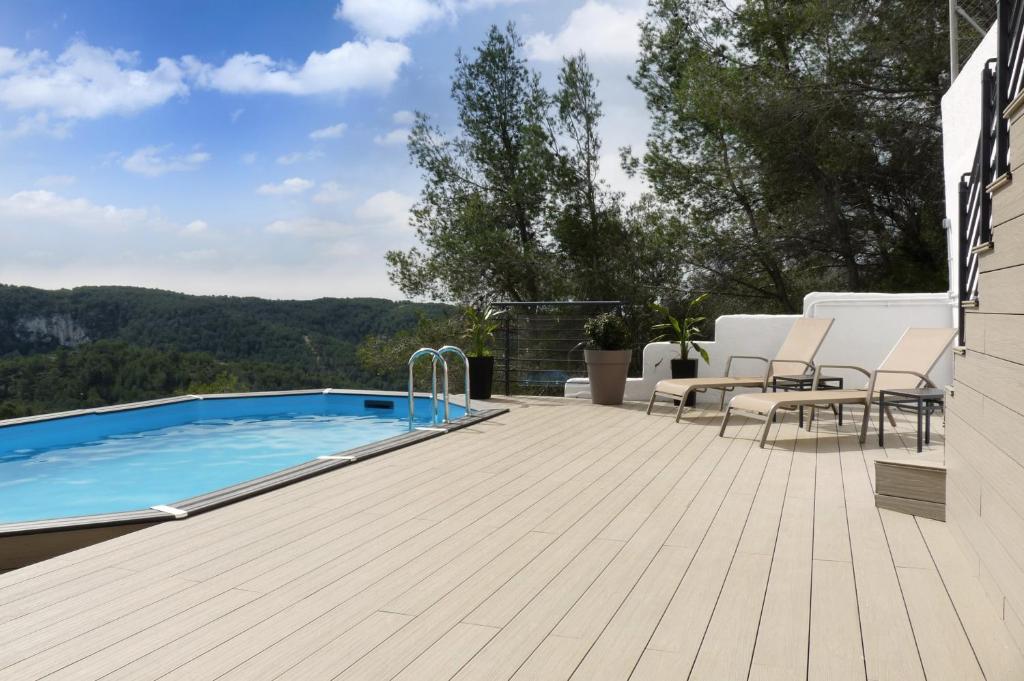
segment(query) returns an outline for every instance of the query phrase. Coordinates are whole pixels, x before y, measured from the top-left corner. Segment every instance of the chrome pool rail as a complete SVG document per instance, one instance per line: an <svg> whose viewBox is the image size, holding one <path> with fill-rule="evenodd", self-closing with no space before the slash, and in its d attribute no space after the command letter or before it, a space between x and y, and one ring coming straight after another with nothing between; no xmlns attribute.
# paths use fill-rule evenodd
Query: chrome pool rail
<svg viewBox="0 0 1024 681"><path fill-rule="evenodd" d="M437 363L440 362L443 370L444 421L449 422L448 366L446 361L439 351L431 348L423 347L413 353L408 360L408 408L409 430L413 429L415 403L414 398L414 366L417 359L423 356L430 355L432 359L432 393L431 424L437 424Z"/></svg>
<svg viewBox="0 0 1024 681"><path fill-rule="evenodd" d="M465 413L467 416L471 415L470 390L470 369L467 355L458 346L446 345L438 349L439 355L443 356L446 354L455 354L462 359L464 367L464 379ZM435 372L436 370L436 358L435 360Z"/></svg>

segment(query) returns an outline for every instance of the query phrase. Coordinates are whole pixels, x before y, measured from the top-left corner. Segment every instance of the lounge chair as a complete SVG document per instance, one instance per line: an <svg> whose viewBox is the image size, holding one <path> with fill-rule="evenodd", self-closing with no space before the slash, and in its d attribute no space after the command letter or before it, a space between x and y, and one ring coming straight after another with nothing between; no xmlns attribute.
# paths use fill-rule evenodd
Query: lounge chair
<svg viewBox="0 0 1024 681"><path fill-rule="evenodd" d="M830 318L799 318L794 323L774 359L770 360L758 356L734 355L727 358L724 377L703 377L661 380L656 385L647 409L649 415L658 396L670 397L679 401L675 419L679 421L688 396L693 392L705 392L710 389L722 391L718 409L724 408L725 393L740 387L759 388L763 391L767 390L773 376L805 375L814 371L813 359L820 347L834 320ZM734 359L754 359L766 363L766 372L760 376L732 377L729 373Z"/></svg>
<svg viewBox="0 0 1024 681"><path fill-rule="evenodd" d="M874 373L852 365L825 365L816 367L814 385L822 369L852 369L867 375L868 383L864 390L816 390L801 392L744 394L733 398L723 418L720 430L722 436L733 412L740 412L745 416L764 420L765 424L760 439L760 447L764 446L777 410L810 407L811 411L806 427L810 429L815 407L859 404L865 406L859 439L862 444L865 440L872 402L877 399L879 391L890 389L912 389L924 386L934 387L928 375L957 333L953 328L908 328Z"/></svg>

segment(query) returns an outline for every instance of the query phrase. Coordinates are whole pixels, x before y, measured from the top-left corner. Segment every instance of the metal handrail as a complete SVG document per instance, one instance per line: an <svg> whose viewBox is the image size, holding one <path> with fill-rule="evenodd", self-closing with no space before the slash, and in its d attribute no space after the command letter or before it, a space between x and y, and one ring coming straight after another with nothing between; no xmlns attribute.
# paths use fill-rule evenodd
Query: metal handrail
<svg viewBox="0 0 1024 681"><path fill-rule="evenodd" d="M446 345L438 349L438 354L442 356L448 353L453 353L462 358L464 366L465 411L467 416L471 415L470 394L470 371L468 358L464 352L458 347L451 345ZM446 401L445 410L445 419L449 422L448 406ZM436 372L436 358L434 362Z"/></svg>
<svg viewBox="0 0 1024 681"><path fill-rule="evenodd" d="M414 364L419 357L429 355L433 357L432 366L432 400L431 421L432 425L437 423L437 362L440 361L443 371L443 392L445 419L448 420L448 407L449 403L448 386L448 366L442 355L438 351L431 348L424 347L414 352L408 361L409 376L408 381L408 391L409 429L413 430L414 411L415 407L414 398Z"/></svg>

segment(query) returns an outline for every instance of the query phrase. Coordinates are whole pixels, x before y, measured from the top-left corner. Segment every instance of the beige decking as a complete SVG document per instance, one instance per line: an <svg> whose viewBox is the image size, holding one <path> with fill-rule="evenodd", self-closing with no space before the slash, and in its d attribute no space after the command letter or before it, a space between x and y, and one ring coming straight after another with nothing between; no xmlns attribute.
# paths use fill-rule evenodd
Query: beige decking
<svg viewBox="0 0 1024 681"><path fill-rule="evenodd" d="M881 452L873 428L862 451L854 413L837 437L835 420L823 413L817 436L798 430L791 414L772 430L772 447L760 451L752 440L758 423L736 429L737 439L716 438L718 415L674 421L670 408L646 418L642 406L596 407L577 401L533 399L494 420L197 517L158 526L0 576L0 679L361 679L517 679L823 679L1020 681L1024 665L945 525L875 509L871 492L874 456L913 457L909 422L901 422ZM927 456L941 456L941 424Z"/></svg>

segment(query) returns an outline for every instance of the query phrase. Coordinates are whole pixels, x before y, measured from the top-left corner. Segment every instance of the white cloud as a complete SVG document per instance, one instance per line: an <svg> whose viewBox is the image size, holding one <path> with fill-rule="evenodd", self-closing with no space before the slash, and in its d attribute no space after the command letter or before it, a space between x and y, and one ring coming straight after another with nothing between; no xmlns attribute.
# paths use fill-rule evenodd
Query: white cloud
<svg viewBox="0 0 1024 681"><path fill-rule="evenodd" d="M219 68L187 55L181 61L199 86L233 93L277 93L295 95L342 93L357 89L371 88L382 89L391 85L397 78L400 68L411 60L410 49L401 43L379 40L347 42L325 53L312 52L300 68L286 62L279 62L266 55L245 53L233 55Z"/></svg>
<svg viewBox="0 0 1024 681"><path fill-rule="evenodd" d="M10 138L24 137L28 135L39 134L47 135L57 139L63 139L69 136L72 123L67 120L53 121L51 115L44 111L38 111L31 115L20 116L13 128L0 129L0 136Z"/></svg>
<svg viewBox="0 0 1024 681"><path fill-rule="evenodd" d="M119 49L106 49L78 40L54 58L42 50L22 51L0 46L0 105L10 110L33 112L19 119L15 127L0 132L6 138L39 132L65 138L69 130L69 121L135 113L188 94L191 85L233 93L282 93L294 95L337 94L359 89L385 89L395 82L402 67L411 60L410 48L398 42L376 39L349 41L328 52L312 52L300 66L265 55L244 53L232 55L219 67L190 56L175 59L161 56L150 70L140 66L139 54ZM230 113L231 123L236 122L245 110L239 107Z"/></svg>
<svg viewBox="0 0 1024 681"><path fill-rule="evenodd" d="M374 136L374 142L379 145L386 146L392 146L405 144L411 131L407 128L397 128L385 134Z"/></svg>
<svg viewBox="0 0 1024 681"><path fill-rule="evenodd" d="M265 227L266 232L273 234L291 235L306 238L331 239L345 235L351 232L351 227L341 222L310 217L293 219L283 219L272 222Z"/></svg>
<svg viewBox="0 0 1024 681"><path fill-rule="evenodd" d="M314 186L313 181L298 177L294 177L285 180L278 184L263 184L257 190L258 194L273 196L296 195L304 192Z"/></svg>
<svg viewBox="0 0 1024 681"><path fill-rule="evenodd" d="M415 113L407 110L401 110L395 112L392 116L392 122L400 126L410 126L415 120Z"/></svg>
<svg viewBox="0 0 1024 681"><path fill-rule="evenodd" d="M48 190L27 190L18 192L6 198L0 198L0 228L25 229L31 226L42 226L96 230L122 231L154 224L154 218L144 209L128 209L107 205L97 205L84 198L66 198Z"/></svg>
<svg viewBox="0 0 1024 681"><path fill-rule="evenodd" d="M334 19L349 22L361 35L378 38L402 39L423 29L437 25L442 20L454 21L461 12L519 3L525 0L340 0L334 14Z"/></svg>
<svg viewBox="0 0 1024 681"><path fill-rule="evenodd" d="M528 56L539 61L556 61L583 50L591 60L634 61L638 54L638 44L640 33L638 24L644 15L644 7L638 3L630 3L626 6L618 7L601 0L589 0L572 12L563 28L557 34L537 33L527 38L525 42Z"/></svg>
<svg viewBox="0 0 1024 681"><path fill-rule="evenodd" d="M255 163L257 159L257 154L254 152L249 152L244 154L240 158L241 162L247 165L251 165Z"/></svg>
<svg viewBox="0 0 1024 681"><path fill-rule="evenodd" d="M338 124L315 130L309 134L309 138L312 140L336 139L342 137L347 128L347 124L343 123L338 123Z"/></svg>
<svg viewBox="0 0 1024 681"><path fill-rule="evenodd" d="M351 192L343 188L341 184L333 181L329 181L321 184L318 191L312 198L313 202L321 204L333 204L340 203L351 197Z"/></svg>
<svg viewBox="0 0 1024 681"><path fill-rule="evenodd" d="M410 210L415 202L415 198L398 192L389 190L372 195L356 208L354 215L357 220L367 224L401 231L408 228Z"/></svg>
<svg viewBox="0 0 1024 681"><path fill-rule="evenodd" d="M59 188L69 186L73 184L78 180L74 175L47 175L36 180L35 184L40 187L47 188Z"/></svg>
<svg viewBox="0 0 1024 681"><path fill-rule="evenodd" d="M293 152L280 156L276 160L277 163L283 165L291 165L296 163L314 160L324 156L323 151L315 150Z"/></svg>
<svg viewBox="0 0 1024 681"><path fill-rule="evenodd" d="M138 54L121 50L106 50L77 40L56 58L51 58L48 53L36 50L26 53L0 47L0 103L13 110L44 110L63 118L96 118L110 114L130 114L157 105L188 92L184 72L174 60L161 57L150 71L133 68L139 61Z"/></svg>
<svg viewBox="0 0 1024 681"><path fill-rule="evenodd" d="M181 230L182 234L189 235L194 235L204 233L208 228L208 224L202 220L194 220L188 224Z"/></svg>
<svg viewBox="0 0 1024 681"><path fill-rule="evenodd" d="M170 172L180 172L196 170L211 158L210 154L202 151L194 151L188 154L168 157L164 157L162 153L170 147L147 146L136 150L133 154L122 161L122 167L127 171L151 177L157 177Z"/></svg>
<svg viewBox="0 0 1024 681"><path fill-rule="evenodd" d="M335 19L348 21L361 35L377 38L391 38L400 39L416 32L427 25L436 22L445 17L446 12L440 3L429 0L341 0L334 14Z"/></svg>

